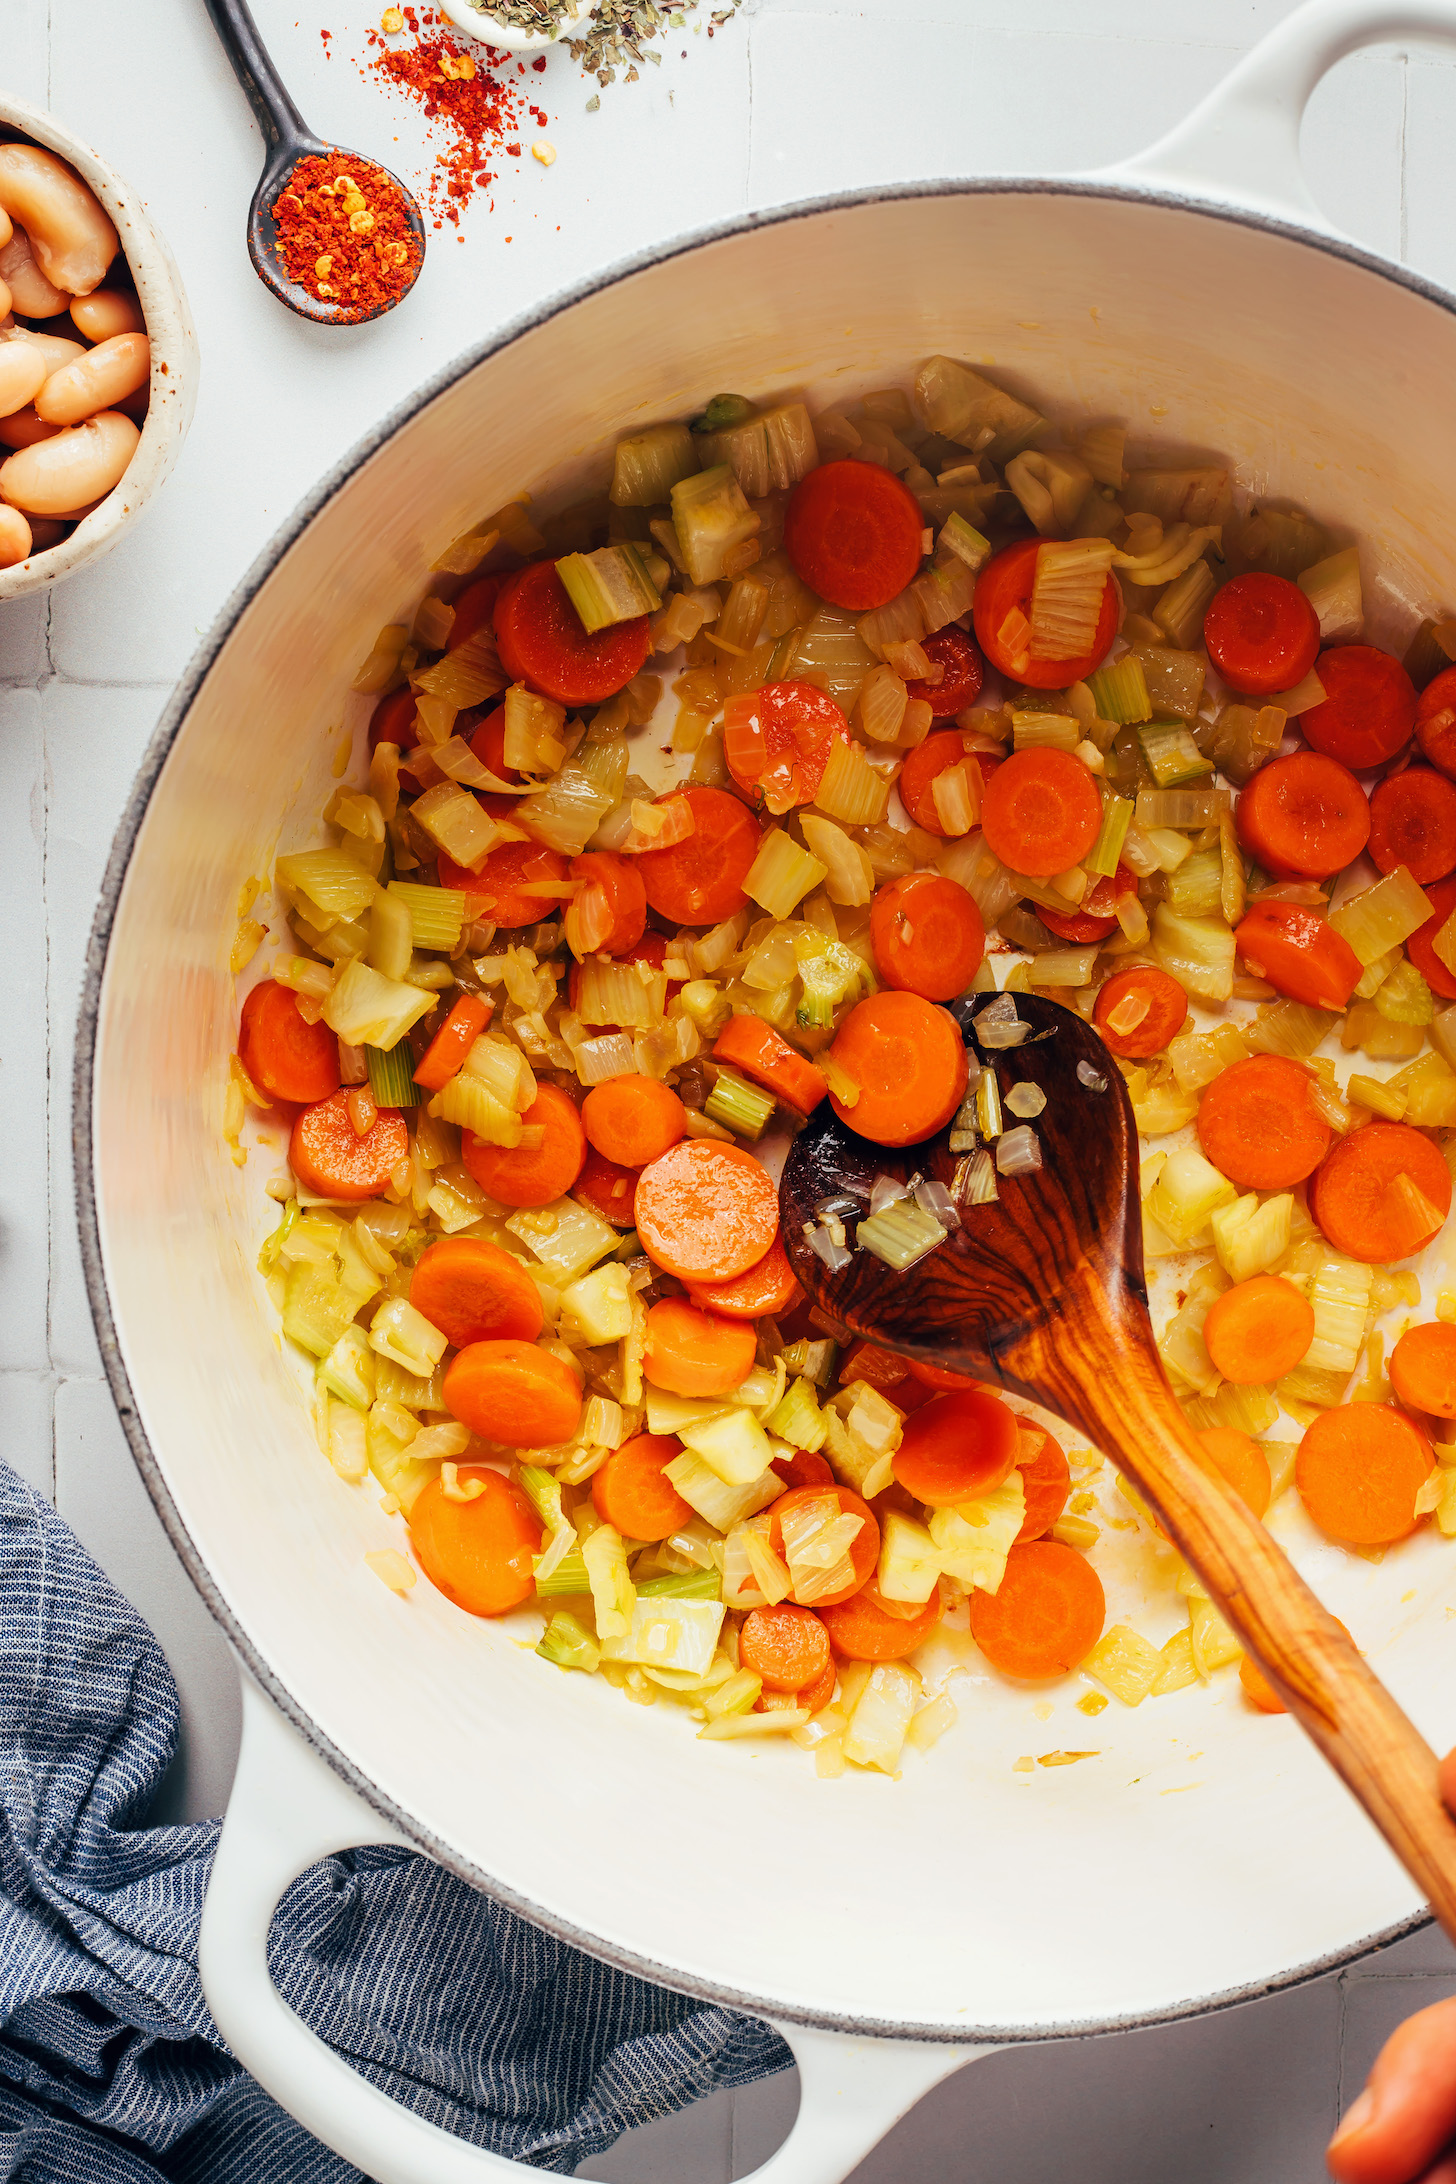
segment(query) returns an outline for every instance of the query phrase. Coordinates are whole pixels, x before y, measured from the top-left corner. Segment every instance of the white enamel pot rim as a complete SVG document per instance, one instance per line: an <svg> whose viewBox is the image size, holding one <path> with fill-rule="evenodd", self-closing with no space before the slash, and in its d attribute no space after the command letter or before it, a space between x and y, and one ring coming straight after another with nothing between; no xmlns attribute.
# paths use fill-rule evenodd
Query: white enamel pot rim
<svg viewBox="0 0 1456 2184"><path fill-rule="evenodd" d="M691 1994L765 2015L781 2025L802 2067L800 2123L760 2175L774 2184L834 2184L926 2087L967 2058L1015 2040L1101 2031L1206 2011L1307 1979L1421 1922L1406 1885L1366 1891L1376 1911L1329 1924L1321 1944L1261 1958L1258 1976L1205 1977L1143 2005L1131 1980L1119 2006L1114 1974L1098 2006L1016 2017L1009 2005L958 2014L948 2003L916 2015L904 1966L895 2010L876 2005L874 1978L836 2002L803 1995L777 1959L772 1974L724 1977L687 1947L676 1962L660 1931L652 1948L620 1920L594 1930L589 1904L568 1915L431 1827L398 1784L385 1787L349 1755L272 1665L267 1631L236 1614L216 1573L225 1543L187 1523L141 1414L165 1406L156 1363L132 1389L127 1321L140 1309L116 1272L126 1219L150 1215L144 1169L128 1197L117 1162L103 1159L109 1120L96 1104L102 1090L118 1095L124 1002L137 989L138 965L107 952L119 926L133 935L147 890L127 889L128 872L166 766L233 633L285 560L379 454L489 358L509 367L513 349L627 281L685 259L689 283L694 254L839 212L869 218L878 209L956 200L1059 199L1074 224L1078 206L1135 204L1189 222L1262 236L1376 276L1395 313L1402 293L1456 315L1456 298L1335 236L1310 203L1298 171L1298 120L1312 85L1341 54L1382 37L1427 35L1456 43L1456 3L1395 12L1353 0L1307 0L1164 145L1113 175L1075 179L991 179L862 192L736 220L653 251L543 306L461 359L388 417L308 498L243 580L187 674L153 739L116 840L92 937L78 1038L74 1107L77 1181L85 1272L106 1369L139 1467L172 1540L245 1665L244 1750L204 1920L200 1968L216 2021L241 2061L312 2131L383 2184L456 2184L526 2172L395 2107L293 2019L268 1981L265 1941L273 1907L294 1875L330 1851L377 1841L420 1848L562 1938L624 1968ZM1285 1744L1284 1785L1265 1799L1263 1823L1278 1825L1285 1794L1309 1796L1308 1753ZM1357 1860L1368 1856L1359 1821L1319 1776L1332 1836ZM1063 1999L1061 1937L1024 1929L1044 1987ZM1262 1873L1251 1844L1223 1843L1230 1871ZM1005 1946L981 1976L1017 1993ZM698 1797L726 1799L724 1773L707 1774ZM538 1703L559 1709L564 1677ZM652 1728L626 1714L623 1737ZM678 1782L662 1782L658 1800L680 1795ZM196 767L195 738L176 753ZM149 889L159 865L148 844ZM168 937L156 930L152 963Z"/></svg>

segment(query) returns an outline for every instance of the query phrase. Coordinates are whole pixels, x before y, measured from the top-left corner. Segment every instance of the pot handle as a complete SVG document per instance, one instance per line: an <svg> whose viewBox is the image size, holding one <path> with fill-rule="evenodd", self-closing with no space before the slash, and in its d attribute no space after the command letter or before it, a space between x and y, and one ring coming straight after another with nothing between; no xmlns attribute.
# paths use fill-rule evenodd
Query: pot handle
<svg viewBox="0 0 1456 2184"><path fill-rule="evenodd" d="M1300 123L1308 100L1324 74L1342 58L1368 45L1402 39L1447 45L1456 43L1456 0L1309 0L1255 45L1183 121L1148 150L1092 178L1173 191L1295 220L1330 236L1338 232L1316 207L1305 183L1299 148Z"/></svg>
<svg viewBox="0 0 1456 2184"><path fill-rule="evenodd" d="M491 2153L404 2109L359 2074L292 2012L272 1982L267 1959L268 1934L277 1904L298 1873L341 1849L381 1843L418 1850L400 1830L374 1812L291 1727L244 1670L242 1740L236 1781L219 1842L201 1924L198 1965L204 1994L223 2039L243 2066L305 2128L379 2184L473 2184L541 2176L539 2168ZM796 2056L801 2078L800 2110L789 2139L754 2175L757 2184L839 2184L922 2094L969 2060L995 2049L851 2037L785 2024L776 2026Z"/></svg>

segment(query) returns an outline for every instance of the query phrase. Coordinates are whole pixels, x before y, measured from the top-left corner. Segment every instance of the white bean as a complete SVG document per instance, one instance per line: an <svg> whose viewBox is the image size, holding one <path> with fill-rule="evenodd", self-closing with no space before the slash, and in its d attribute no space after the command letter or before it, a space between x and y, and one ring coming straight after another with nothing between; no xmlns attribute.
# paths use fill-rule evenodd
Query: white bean
<svg viewBox="0 0 1456 2184"><path fill-rule="evenodd" d="M29 318L50 318L66 311L71 300L69 294L56 287L46 276L32 254L30 243L24 229L16 228L7 242L0 250L0 279L4 280L11 295L13 308Z"/></svg>
<svg viewBox="0 0 1456 2184"><path fill-rule="evenodd" d="M40 441L51 438L62 428L46 424L40 420L32 406L27 406L0 420L0 445L15 449L26 448Z"/></svg>
<svg viewBox="0 0 1456 2184"><path fill-rule="evenodd" d="M0 323L9 322L13 317L13 301L10 289L3 279L0 279Z"/></svg>
<svg viewBox="0 0 1456 2184"><path fill-rule="evenodd" d="M145 331L145 320L137 298L129 292L111 289L99 289L88 295L75 298L70 307L70 315L77 328L87 340L98 343L125 333Z"/></svg>
<svg viewBox="0 0 1456 2184"><path fill-rule="evenodd" d="M10 241L13 230L13 225L8 214L0 207L0 248L4 247Z"/></svg>
<svg viewBox="0 0 1456 2184"><path fill-rule="evenodd" d="M127 332L101 342L87 353L51 373L34 397L37 414L45 421L61 425L75 424L99 411L110 409L146 384L150 368L149 340L145 333ZM34 389L21 398L29 401Z"/></svg>
<svg viewBox="0 0 1456 2184"><path fill-rule="evenodd" d="M92 191L68 165L52 153L32 144L0 143L0 206L25 228L41 271L54 286L70 294L87 294L99 286L120 245L117 232Z"/></svg>
<svg viewBox="0 0 1456 2184"><path fill-rule="evenodd" d="M0 499L29 513L56 517L94 503L112 490L125 472L141 436L135 423L115 411L104 411L79 425L68 428L9 457L0 467Z"/></svg>
<svg viewBox="0 0 1456 2184"><path fill-rule="evenodd" d="M8 417L33 402L48 377L48 363L42 351L34 344L21 338L0 338L0 417Z"/></svg>
<svg viewBox="0 0 1456 2184"><path fill-rule="evenodd" d="M8 506L0 507L0 568L12 567L28 558L32 550L32 536L31 527L19 510Z"/></svg>
<svg viewBox="0 0 1456 2184"><path fill-rule="evenodd" d="M12 338L25 340L40 350L47 362L47 377L66 366L76 362L89 353L83 344L65 337L29 329L16 329Z"/></svg>

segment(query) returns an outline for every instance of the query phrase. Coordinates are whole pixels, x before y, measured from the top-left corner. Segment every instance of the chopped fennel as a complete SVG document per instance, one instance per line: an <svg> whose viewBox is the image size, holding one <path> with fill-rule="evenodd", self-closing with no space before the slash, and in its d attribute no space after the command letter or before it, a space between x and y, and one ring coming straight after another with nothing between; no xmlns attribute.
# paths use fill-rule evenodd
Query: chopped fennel
<svg viewBox="0 0 1456 2184"><path fill-rule="evenodd" d="M999 1589L1008 1555L1025 1518L1025 1491L1020 1469L1013 1469L1006 1480L989 1494L963 1503L930 1511L928 1530L938 1552L942 1573L959 1579L964 1586L994 1592Z"/></svg>
<svg viewBox="0 0 1456 2184"><path fill-rule="evenodd" d="M655 1591L644 1597L641 1591L635 1595L627 1630L601 1637L601 1659L667 1668L699 1676L706 1673L713 1659L726 1608L721 1600L667 1596ZM588 1540L583 1550L589 1566L592 1541Z"/></svg>
<svg viewBox="0 0 1456 2184"><path fill-rule="evenodd" d="M860 1219L856 1234L856 1248L870 1252L896 1271L906 1271L945 1241L946 1230L938 1219L915 1204L903 1201Z"/></svg>

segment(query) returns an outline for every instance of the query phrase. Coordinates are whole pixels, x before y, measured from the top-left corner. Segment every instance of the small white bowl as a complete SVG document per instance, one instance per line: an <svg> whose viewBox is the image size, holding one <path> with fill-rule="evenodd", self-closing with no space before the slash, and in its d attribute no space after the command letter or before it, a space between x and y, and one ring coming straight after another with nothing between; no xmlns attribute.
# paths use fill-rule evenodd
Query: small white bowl
<svg viewBox="0 0 1456 2184"><path fill-rule="evenodd" d="M116 227L135 284L151 347L149 406L139 442L127 471L112 492L58 545L0 572L0 604L56 583L109 552L171 471L187 432L195 404L199 363L195 329L179 272L167 243L143 210L138 194L90 147L44 113L10 97L0 95L0 123L69 161L97 196Z"/></svg>
<svg viewBox="0 0 1456 2184"><path fill-rule="evenodd" d="M579 0L559 21L552 36L526 31L503 23L493 16L470 5L470 0L437 0L438 6L454 25L479 41L500 49L521 52L548 52L566 37L578 31L593 11L595 0Z"/></svg>

